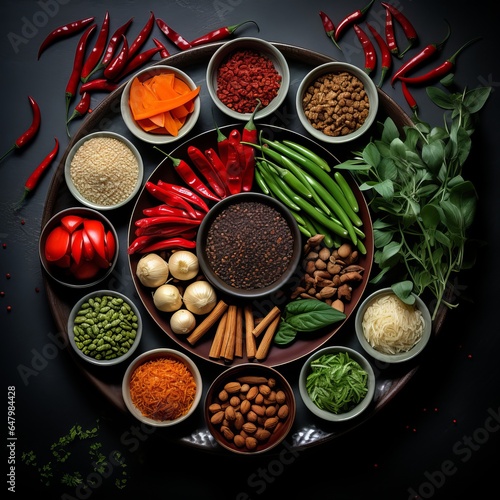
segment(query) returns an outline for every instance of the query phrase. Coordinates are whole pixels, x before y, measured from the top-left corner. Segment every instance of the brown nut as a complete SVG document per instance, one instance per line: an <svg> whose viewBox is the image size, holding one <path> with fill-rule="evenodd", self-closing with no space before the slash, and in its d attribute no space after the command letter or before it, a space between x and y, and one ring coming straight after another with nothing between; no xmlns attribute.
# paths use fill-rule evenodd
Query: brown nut
<svg viewBox="0 0 500 500"><path fill-rule="evenodd" d="M278 423L279 420L278 417L269 417L271 418L267 418L264 423L264 428L268 430L271 430L275 428Z"/></svg>
<svg viewBox="0 0 500 500"><path fill-rule="evenodd" d="M260 442L264 442L265 441L269 438L271 434L269 430L259 427L256 431L254 435L256 439Z"/></svg>
<svg viewBox="0 0 500 500"><path fill-rule="evenodd" d="M221 423L224 419L225 415L225 412L221 410L214 414L212 416L210 420L212 424L217 425Z"/></svg>
<svg viewBox="0 0 500 500"><path fill-rule="evenodd" d="M258 395L259 391L257 386L252 386L247 393L247 400L253 400Z"/></svg>
<svg viewBox="0 0 500 500"><path fill-rule="evenodd" d="M245 440L245 444L248 450L253 450L257 447L258 443L255 437L251 436L248 436Z"/></svg>
<svg viewBox="0 0 500 500"><path fill-rule="evenodd" d="M279 410L278 408L277 416L281 419L285 419L288 417L289 413L289 409L288 405L284 404L280 406Z"/></svg>
<svg viewBox="0 0 500 500"><path fill-rule="evenodd" d="M228 394L234 394L239 392L241 388L241 383L239 382L229 382L224 386L224 390L227 391Z"/></svg>
<svg viewBox="0 0 500 500"><path fill-rule="evenodd" d="M285 391L279 390L276 393L276 402L279 404L283 404L286 400L286 396L284 392Z"/></svg>
<svg viewBox="0 0 500 500"><path fill-rule="evenodd" d="M251 410L258 416L264 416L265 414L265 407L261 405L255 404L254 404L251 406Z"/></svg>
<svg viewBox="0 0 500 500"><path fill-rule="evenodd" d="M236 418L236 414L235 410L233 406L229 406L225 409L224 416L225 414L225 419L231 422L232 420L233 422Z"/></svg>
<svg viewBox="0 0 500 500"><path fill-rule="evenodd" d="M250 422L245 422L242 427L243 430L248 434L253 434L256 432L257 428L257 427L254 423Z"/></svg>
<svg viewBox="0 0 500 500"><path fill-rule="evenodd" d="M245 446L245 438L239 434L235 434L234 437L233 441L235 445L239 448L241 448Z"/></svg>
<svg viewBox="0 0 500 500"><path fill-rule="evenodd" d="M262 385L259 385L259 393L266 397L271 393L271 389L268 385L264 384L260 384Z"/></svg>
<svg viewBox="0 0 500 500"><path fill-rule="evenodd" d="M251 404L249 400L247 399L245 400L243 400L240 405L240 411L244 416L250 410L251 406Z"/></svg>
<svg viewBox="0 0 500 500"><path fill-rule="evenodd" d="M234 432L227 426L223 425L219 428L221 432L228 441L232 441L234 438Z"/></svg>

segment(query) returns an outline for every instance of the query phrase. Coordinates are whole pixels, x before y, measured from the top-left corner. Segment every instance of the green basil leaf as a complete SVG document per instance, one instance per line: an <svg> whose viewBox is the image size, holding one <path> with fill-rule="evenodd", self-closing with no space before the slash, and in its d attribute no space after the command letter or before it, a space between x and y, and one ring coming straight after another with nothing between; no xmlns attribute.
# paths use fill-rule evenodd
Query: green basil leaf
<svg viewBox="0 0 500 500"><path fill-rule="evenodd" d="M455 108L455 103L453 98L451 94L437 87L426 87L426 92L429 97L433 103L440 107L444 109L450 109L450 110Z"/></svg>
<svg viewBox="0 0 500 500"><path fill-rule="evenodd" d="M391 285L391 288L398 298L407 304L412 305L415 303L415 297L412 293L414 286L413 282L409 280L405 280L395 284Z"/></svg>
<svg viewBox="0 0 500 500"><path fill-rule="evenodd" d="M275 344L280 345L286 345L292 342L296 337L297 332L290 324L283 320L280 324L278 329L273 340Z"/></svg>
<svg viewBox="0 0 500 500"><path fill-rule="evenodd" d="M484 105L489 97L492 90L492 87L479 87L474 89L470 90L465 93L464 101L464 105L468 110L469 113L476 113L481 110Z"/></svg>
<svg viewBox="0 0 500 500"><path fill-rule="evenodd" d="M316 300L310 299L298 299L287 303L285 310L285 319L292 315L302 314L317 311L325 311L332 308L324 302Z"/></svg>
<svg viewBox="0 0 500 500"><path fill-rule="evenodd" d="M391 143L394 139L400 137L399 131L395 123L389 116L384 122L384 124L381 139L387 143Z"/></svg>
<svg viewBox="0 0 500 500"><path fill-rule="evenodd" d="M365 148L362 155L363 159L366 163L372 167L377 167L380 161L381 157L379 152L377 148L374 143L369 143Z"/></svg>
<svg viewBox="0 0 500 500"><path fill-rule="evenodd" d="M322 307L306 312L294 314L287 317L286 321L291 327L300 332L314 331L337 322L341 321L346 318L345 314L335 309L324 302L311 299L306 299L302 302L317 302L328 307L326 309Z"/></svg>
<svg viewBox="0 0 500 500"><path fill-rule="evenodd" d="M440 221L440 215L438 210L436 206L432 204L427 204L422 208L421 212L422 222L426 228L435 228L439 225Z"/></svg>
<svg viewBox="0 0 500 500"><path fill-rule="evenodd" d="M443 162L444 150L444 143L441 141L433 141L433 142L426 144L422 147L422 158L432 172L435 172L439 169Z"/></svg>

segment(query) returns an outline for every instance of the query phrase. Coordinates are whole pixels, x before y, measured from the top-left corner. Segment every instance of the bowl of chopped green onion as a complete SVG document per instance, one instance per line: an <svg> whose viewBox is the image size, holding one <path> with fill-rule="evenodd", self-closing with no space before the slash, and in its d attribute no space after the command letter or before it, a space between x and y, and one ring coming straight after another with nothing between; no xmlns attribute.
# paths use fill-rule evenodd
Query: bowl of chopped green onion
<svg viewBox="0 0 500 500"><path fill-rule="evenodd" d="M375 375L373 369L367 359L361 354L355 350L344 346L330 346L319 350L309 357L304 364L299 375L299 392L306 407L315 415L325 420L332 421L343 421L355 418L368 408L373 399L375 391Z"/></svg>

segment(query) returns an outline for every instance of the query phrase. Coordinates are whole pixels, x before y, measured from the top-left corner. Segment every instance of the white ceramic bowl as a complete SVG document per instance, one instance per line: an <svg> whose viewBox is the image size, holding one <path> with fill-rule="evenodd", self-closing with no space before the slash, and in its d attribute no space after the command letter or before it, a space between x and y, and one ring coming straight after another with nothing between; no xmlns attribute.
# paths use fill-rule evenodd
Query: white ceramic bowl
<svg viewBox="0 0 500 500"><path fill-rule="evenodd" d="M138 192L142 184L144 170L142 158L138 150L128 139L121 135L110 131L99 131L87 135L76 142L67 155L65 162L65 168L64 173L67 186L74 198L87 207L102 211L115 209L123 206L133 199ZM116 203L110 204L102 204L91 201L84 196L77 188L72 180L71 171L71 164L76 153L82 145L91 139L108 138L117 140L121 142L128 148L135 158L137 162L138 168L137 178L134 186L130 188L129 193ZM119 175L117 171L117 182L120 182ZM93 184L98 185L97 181ZM110 178L111 182L114 179Z"/></svg>
<svg viewBox="0 0 500 500"><path fill-rule="evenodd" d="M142 335L142 320L139 310L129 298L118 292L110 290L98 290L90 293L81 298L74 306L71 311L68 320L68 335L70 343L73 349L78 356L85 361L92 364L102 366L110 366L118 364L130 358L137 348L140 342ZM117 353L106 359L106 356L99 358L85 353L80 341L74 338L82 334L79 332L75 332L75 326L82 328L85 334L89 335L86 324L81 322L76 318L85 316L78 314L80 310L85 311L89 311L90 316L97 316L98 312L98 306L93 307L92 302L108 296L107 303L110 304L110 300L118 299L124 302L121 304L111 306L111 313L116 312L120 314L119 310L123 304L128 304L130 311L127 315L132 315L132 320L136 319L137 328L132 326L130 330L120 332L116 335L122 335L121 339L124 340L127 333L135 330L135 334L134 338L129 338L130 345L123 354ZM104 322L96 317L91 317L93 324L90 328L91 331L95 328L96 332L91 333L90 341L98 345L98 338L113 335L111 331L106 329ZM116 340L116 348L118 349L120 345L120 340ZM103 338L102 345L106 345L109 341ZM81 308L85 304L90 304L90 307Z"/></svg>
<svg viewBox="0 0 500 500"><path fill-rule="evenodd" d="M431 337L432 327L432 321L430 313L427 307L421 298L413 294L415 298L415 306L421 311L425 323L425 327L420 341L416 344L408 351L394 354L389 354L383 353L372 347L365 337L362 324L364 315L367 309L373 301L380 297L394 293L390 287L378 290L367 297L361 304L357 312L355 320L355 326L357 338L365 352L373 358L388 363L398 363L410 360L422 352Z"/></svg>
<svg viewBox="0 0 500 500"><path fill-rule="evenodd" d="M352 419L358 416L368 408L374 396L376 383L374 371L367 359L357 351L348 347L340 346L331 346L320 349L308 358L304 364L299 375L299 392L306 407L315 415L325 420L330 421L338 422ZM367 383L368 391L363 399L353 408L349 411L337 414L329 411L324 410L318 407L309 396L306 386L307 378L311 371L310 366L313 361L324 355L335 355L339 353L347 353L351 359L357 362L367 373Z"/></svg>
<svg viewBox="0 0 500 500"><path fill-rule="evenodd" d="M72 207L63 210L53 215L47 222L42 229L39 239L39 254L40 260L44 269L50 278L63 285L72 288L88 288L96 285L110 276L117 262L119 253L119 244L118 235L114 227L108 219L102 214L96 210L85 207ZM113 239L115 248L113 254L109 267L99 269L95 275L80 279L76 276L71 267L61 267L54 262L48 260L46 255L45 248L48 236L54 228L61 226L61 222L65 216L73 216L100 221L104 226L106 232L110 231ZM69 264L76 262L71 256ZM80 262L84 261L83 257Z"/></svg>
<svg viewBox="0 0 500 500"><path fill-rule="evenodd" d="M241 113L234 110L225 105L217 96L217 77L218 69L227 57L235 51L242 50L252 50L270 59L273 63L274 67L281 77L281 84L276 97L266 106L258 110L255 115L255 119L260 119L270 115L278 109L283 103L287 95L290 83L290 71L286 60L282 53L271 43L261 39L253 37L241 37L230 41L221 46L213 55L208 64L206 76L206 82L208 91L215 105L224 113L230 117L237 120L246 121L251 117L252 113Z"/></svg>
<svg viewBox="0 0 500 500"><path fill-rule="evenodd" d="M130 89L133 79L137 77L141 81L146 80L156 75L167 73L172 73L178 78L185 82L191 89L195 89L197 86L190 76L183 71L172 66L164 65L154 65L137 72L131 76L124 88L121 98L120 106L122 117L126 125L132 134L143 141L148 143L160 145L173 143L183 138L192 130L199 118L201 107L201 102L199 94L195 99L193 112L189 115L177 136L166 134L160 134L147 132L137 124L132 115L129 104Z"/></svg>
<svg viewBox="0 0 500 500"><path fill-rule="evenodd" d="M125 404L132 415L138 420L147 425L158 427L169 427L181 423L191 416L195 411L201 399L203 388L201 375L197 366L188 356L179 351L166 348L158 348L143 353L136 358L128 367L123 378L122 387L122 393ZM171 358L184 364L192 374L196 385L196 390L194 399L188 411L182 416L174 420L156 420L143 415L139 409L133 403L130 393L130 382L132 375L137 368L144 363L157 360L162 358Z"/></svg>
<svg viewBox="0 0 500 500"><path fill-rule="evenodd" d="M296 96L296 109L298 117L305 130L316 139L326 143L337 144L348 142L357 139L369 130L375 119L378 109L379 101L378 90L375 84L369 75L361 69L351 64L342 62L328 62L317 67L312 70L304 77L299 86ZM303 102L303 97L308 88L319 78L324 75L339 72L348 72L354 76L362 82L369 100L369 112L362 126L350 133L345 135L331 136L314 127L304 113Z"/></svg>

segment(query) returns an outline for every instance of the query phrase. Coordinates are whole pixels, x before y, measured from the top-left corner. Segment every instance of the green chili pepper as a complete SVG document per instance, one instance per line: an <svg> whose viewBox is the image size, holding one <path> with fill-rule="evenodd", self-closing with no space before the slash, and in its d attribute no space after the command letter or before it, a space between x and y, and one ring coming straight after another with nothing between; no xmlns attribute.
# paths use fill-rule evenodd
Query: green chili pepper
<svg viewBox="0 0 500 500"><path fill-rule="evenodd" d="M271 173L267 168L263 162L257 162L256 165L260 172L264 180L269 188L279 200L283 203L289 208L293 210L299 211L300 207L285 193L283 191L282 187L278 185L277 181L280 180L279 177L275 176L273 177Z"/></svg>
<svg viewBox="0 0 500 500"><path fill-rule="evenodd" d="M347 200L354 212L359 212L359 206L356 198L352 190L344 176L338 171L334 173L334 178L344 194Z"/></svg>
<svg viewBox="0 0 500 500"><path fill-rule="evenodd" d="M290 140L282 140L283 144L294 150L303 156L309 159L318 165L327 172L332 171L328 163L325 159L321 157L317 154L306 147Z"/></svg>

